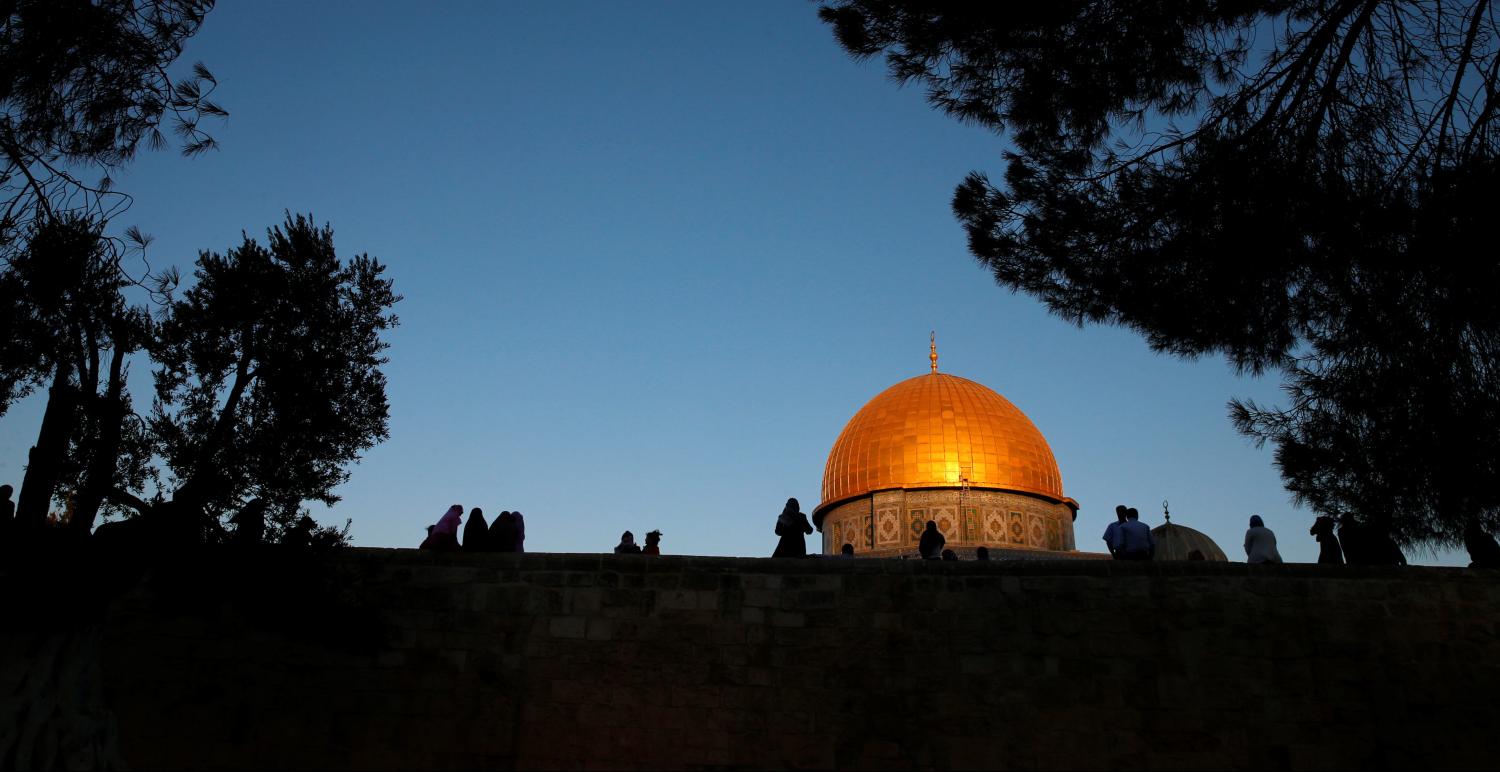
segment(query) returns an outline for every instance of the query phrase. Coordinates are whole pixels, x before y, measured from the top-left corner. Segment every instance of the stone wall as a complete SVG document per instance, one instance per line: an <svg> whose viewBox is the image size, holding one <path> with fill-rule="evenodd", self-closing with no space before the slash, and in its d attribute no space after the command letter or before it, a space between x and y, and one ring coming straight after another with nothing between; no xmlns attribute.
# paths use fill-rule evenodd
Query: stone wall
<svg viewBox="0 0 1500 772"><path fill-rule="evenodd" d="M916 555L920 535L927 521L934 521L950 547L957 549L983 545L991 548L1058 552L1076 550L1073 526L1073 512L1067 505L1024 494L974 488L964 491L952 488L880 490L837 505L820 515L822 553L835 556L845 542L852 544L857 554L883 556Z"/></svg>
<svg viewBox="0 0 1500 772"><path fill-rule="evenodd" d="M1092 561L961 563L816 558L790 560L537 554L472 556L358 548L319 560L204 552L156 569L110 608L102 644L106 698L116 717L119 755L137 768L1167 768L1490 767L1500 752L1500 582L1494 573L1434 568L1369 569L1229 564L1124 564Z"/></svg>

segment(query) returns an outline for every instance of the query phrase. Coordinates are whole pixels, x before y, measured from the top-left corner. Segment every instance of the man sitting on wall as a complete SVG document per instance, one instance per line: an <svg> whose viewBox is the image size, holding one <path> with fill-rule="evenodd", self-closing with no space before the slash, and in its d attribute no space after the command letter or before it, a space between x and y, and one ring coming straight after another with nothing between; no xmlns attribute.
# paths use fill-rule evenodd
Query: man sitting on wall
<svg viewBox="0 0 1500 772"><path fill-rule="evenodd" d="M1124 560L1150 560L1154 559L1155 542L1149 527L1140 521L1138 512L1134 507L1127 509L1125 522L1120 524L1117 534L1117 558Z"/></svg>

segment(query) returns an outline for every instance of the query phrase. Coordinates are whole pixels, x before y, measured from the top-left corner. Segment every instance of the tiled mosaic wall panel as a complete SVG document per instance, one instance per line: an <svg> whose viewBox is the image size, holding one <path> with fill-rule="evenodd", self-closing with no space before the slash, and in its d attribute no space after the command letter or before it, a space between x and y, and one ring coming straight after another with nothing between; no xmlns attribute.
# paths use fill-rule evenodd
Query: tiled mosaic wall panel
<svg viewBox="0 0 1500 772"><path fill-rule="evenodd" d="M927 520L934 520L952 548L983 546L1003 548L1067 551L1076 550L1071 509L1030 496L987 490L960 491L952 489L896 490L878 492L837 506L826 514L822 523L822 552L829 555L836 554L844 543L853 544L857 554L914 554Z"/></svg>

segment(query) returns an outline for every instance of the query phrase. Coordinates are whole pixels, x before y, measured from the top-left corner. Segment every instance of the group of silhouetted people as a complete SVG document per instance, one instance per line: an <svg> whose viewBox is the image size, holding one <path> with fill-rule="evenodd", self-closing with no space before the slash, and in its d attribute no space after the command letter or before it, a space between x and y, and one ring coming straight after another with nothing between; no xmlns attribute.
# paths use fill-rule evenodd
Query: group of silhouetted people
<svg viewBox="0 0 1500 772"><path fill-rule="evenodd" d="M471 508L467 523L463 523L463 509L461 505L455 504L448 509L435 525L428 526L428 534L419 548L443 551L464 550L474 552L524 552L525 532L524 516L518 511L502 511L493 524L488 524L481 508ZM462 522L462 544L459 539L459 529Z"/></svg>
<svg viewBox="0 0 1500 772"><path fill-rule="evenodd" d="M1139 520L1139 510L1119 504L1116 508L1117 520L1109 524L1103 537L1112 558L1118 560L1146 561L1155 559L1156 542L1149 526Z"/></svg>
<svg viewBox="0 0 1500 772"><path fill-rule="evenodd" d="M652 530L645 535L645 546L638 545L635 541L633 533L629 531L623 532L620 543L613 550L614 554L633 554L660 555L660 542L662 534L660 530Z"/></svg>

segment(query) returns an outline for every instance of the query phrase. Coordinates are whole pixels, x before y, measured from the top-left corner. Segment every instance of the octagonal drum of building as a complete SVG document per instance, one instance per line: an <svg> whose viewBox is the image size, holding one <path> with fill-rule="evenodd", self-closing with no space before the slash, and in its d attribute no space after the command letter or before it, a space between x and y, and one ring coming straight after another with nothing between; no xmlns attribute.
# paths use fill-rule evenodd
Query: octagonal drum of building
<svg viewBox="0 0 1500 772"><path fill-rule="evenodd" d="M1064 495L1060 471L1047 441L1030 419L1003 396L976 382L937 371L934 357L933 372L897 383L873 398L852 417L832 447L824 472L821 501L812 517L822 534L824 554L837 554L846 543L860 556L916 556L919 536L931 519L946 538L946 546L966 558L980 545L1009 556L1057 556L1076 551L1072 523L1079 505Z"/></svg>

